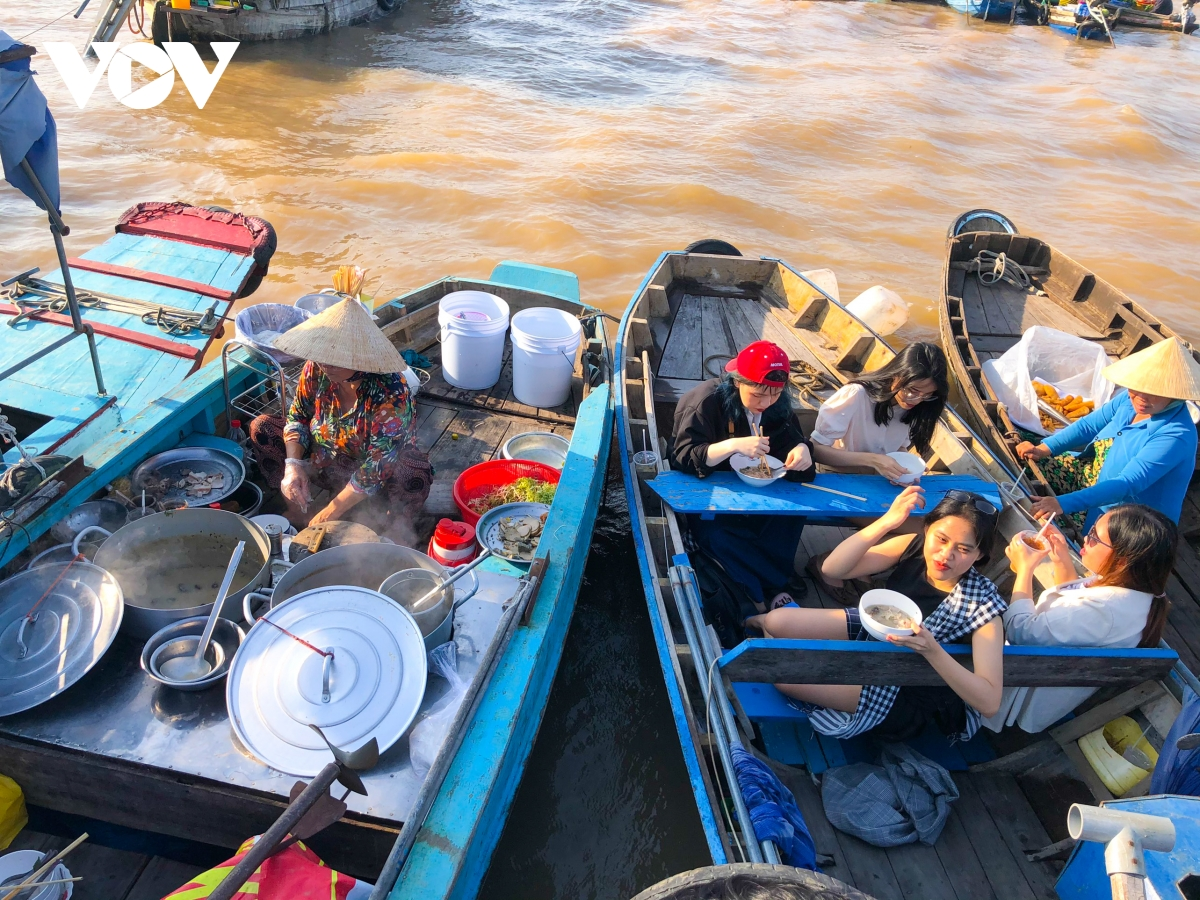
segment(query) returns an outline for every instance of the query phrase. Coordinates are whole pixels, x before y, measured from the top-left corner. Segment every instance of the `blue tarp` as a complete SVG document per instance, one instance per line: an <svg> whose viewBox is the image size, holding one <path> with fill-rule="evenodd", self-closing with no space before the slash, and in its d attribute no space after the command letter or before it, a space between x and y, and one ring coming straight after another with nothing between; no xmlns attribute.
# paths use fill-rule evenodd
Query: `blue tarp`
<svg viewBox="0 0 1200 900"><path fill-rule="evenodd" d="M29 59L23 59L0 65L0 153L5 179L32 199L40 208L44 207L37 193L19 165L23 158L27 160L58 212L60 207L57 136L55 123L44 96L34 81ZM19 46L19 42L0 29L0 52Z"/></svg>
<svg viewBox="0 0 1200 900"><path fill-rule="evenodd" d="M730 746L735 773L750 815L755 834L759 841L772 841L778 849L783 862L794 867L817 871L815 845L793 796L765 764L745 750L740 742L734 741Z"/></svg>
<svg viewBox="0 0 1200 900"><path fill-rule="evenodd" d="M1200 698L1189 688L1184 688L1183 707L1164 741L1163 748L1153 772L1149 794L1167 794L1200 796L1200 749L1182 751L1177 748L1176 743L1180 737L1200 730Z"/></svg>

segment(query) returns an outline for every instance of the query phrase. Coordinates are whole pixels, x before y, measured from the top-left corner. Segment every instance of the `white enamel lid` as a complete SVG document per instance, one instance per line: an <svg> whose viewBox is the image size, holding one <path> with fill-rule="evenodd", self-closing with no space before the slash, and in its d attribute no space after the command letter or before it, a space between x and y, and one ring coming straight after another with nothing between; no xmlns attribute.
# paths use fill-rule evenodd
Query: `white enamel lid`
<svg viewBox="0 0 1200 900"><path fill-rule="evenodd" d="M254 757L287 774L312 777L333 758L310 724L319 726L333 745L352 751L374 736L382 753L399 740L415 719L426 689L427 665L422 633L409 613L380 593L360 587L338 586L313 589L290 598L254 624L233 660L226 691L228 713L237 738ZM331 661L269 623L273 622L319 650L334 652ZM323 695L327 676L329 692L327 701Z"/></svg>

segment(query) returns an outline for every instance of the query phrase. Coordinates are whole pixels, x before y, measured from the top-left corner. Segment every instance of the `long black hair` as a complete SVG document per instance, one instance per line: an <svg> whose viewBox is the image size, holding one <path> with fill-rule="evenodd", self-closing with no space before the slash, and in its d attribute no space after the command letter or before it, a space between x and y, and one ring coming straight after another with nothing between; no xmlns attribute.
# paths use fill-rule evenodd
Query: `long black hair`
<svg viewBox="0 0 1200 900"><path fill-rule="evenodd" d="M1108 537L1113 556L1097 584L1126 588L1151 594L1153 598L1139 647L1157 647L1165 627L1169 605L1166 595L1167 582L1173 570L1178 543L1178 530L1175 524L1161 512L1143 504L1122 504L1109 510L1107 514Z"/></svg>
<svg viewBox="0 0 1200 900"><path fill-rule="evenodd" d="M852 383L862 385L874 404L874 422L882 427L888 425L894 413L896 395L903 388L917 381L931 379L936 385L935 396L902 413L900 421L908 426L911 442L921 453L927 452L938 420L944 409L949 390L946 358L941 348L934 343L918 342L906 346L886 365L866 375L853 379Z"/></svg>

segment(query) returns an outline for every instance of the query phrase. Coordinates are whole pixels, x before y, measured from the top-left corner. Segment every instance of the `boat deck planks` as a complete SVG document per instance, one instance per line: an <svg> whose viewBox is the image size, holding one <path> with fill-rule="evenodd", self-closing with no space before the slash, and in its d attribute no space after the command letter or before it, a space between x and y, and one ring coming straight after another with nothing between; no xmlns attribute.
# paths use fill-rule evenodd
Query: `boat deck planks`
<svg viewBox="0 0 1200 900"><path fill-rule="evenodd" d="M71 853L64 861L73 876L84 880L73 885L73 900L157 900L180 887L204 869L172 860L103 846L92 841L87 841ZM36 850L52 854L64 848L70 841L64 838L32 831L27 828L19 833L7 851Z"/></svg>

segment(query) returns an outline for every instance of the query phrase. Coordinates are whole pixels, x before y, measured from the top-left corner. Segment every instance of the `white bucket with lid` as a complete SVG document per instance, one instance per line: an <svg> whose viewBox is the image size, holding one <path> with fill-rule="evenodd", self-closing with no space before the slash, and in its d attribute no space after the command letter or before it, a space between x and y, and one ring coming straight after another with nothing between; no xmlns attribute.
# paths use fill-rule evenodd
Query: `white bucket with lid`
<svg viewBox="0 0 1200 900"><path fill-rule="evenodd" d="M891 335L907 322L909 310L909 304L895 292L881 285L876 285L863 292L848 304L846 309L883 337Z"/></svg>
<svg viewBox="0 0 1200 900"><path fill-rule="evenodd" d="M503 358L504 336L509 324L509 308L505 301L490 293L479 291L455 291L440 299L438 317L440 335L443 376L448 383L461 389L480 390L491 388L499 379Z"/></svg>
<svg viewBox="0 0 1200 900"><path fill-rule="evenodd" d="M577 317L567 312L547 306L522 310L512 317L513 371L513 392L518 401L529 406L546 409L562 405L569 397L576 353L581 341L581 327Z"/></svg>

